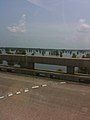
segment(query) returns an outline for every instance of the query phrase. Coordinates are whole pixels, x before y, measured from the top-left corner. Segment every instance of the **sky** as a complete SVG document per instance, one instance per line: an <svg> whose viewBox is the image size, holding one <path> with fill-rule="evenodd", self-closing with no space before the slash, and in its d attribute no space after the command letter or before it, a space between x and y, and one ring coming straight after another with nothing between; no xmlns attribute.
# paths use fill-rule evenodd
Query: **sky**
<svg viewBox="0 0 90 120"><path fill-rule="evenodd" d="M51 48L70 49L90 49L90 0L0 0L0 47L24 47L47 48Z"/></svg>

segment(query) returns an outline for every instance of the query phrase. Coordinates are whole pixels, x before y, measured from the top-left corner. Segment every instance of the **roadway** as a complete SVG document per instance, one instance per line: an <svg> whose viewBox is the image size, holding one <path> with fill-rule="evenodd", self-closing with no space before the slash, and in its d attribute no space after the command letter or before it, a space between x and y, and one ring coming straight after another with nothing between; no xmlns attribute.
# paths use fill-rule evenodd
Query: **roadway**
<svg viewBox="0 0 90 120"><path fill-rule="evenodd" d="M60 82L52 81L50 79L27 76L23 76L9 73L0 73L0 120L90 120L90 85L79 84L75 83L67 83L61 80Z"/></svg>

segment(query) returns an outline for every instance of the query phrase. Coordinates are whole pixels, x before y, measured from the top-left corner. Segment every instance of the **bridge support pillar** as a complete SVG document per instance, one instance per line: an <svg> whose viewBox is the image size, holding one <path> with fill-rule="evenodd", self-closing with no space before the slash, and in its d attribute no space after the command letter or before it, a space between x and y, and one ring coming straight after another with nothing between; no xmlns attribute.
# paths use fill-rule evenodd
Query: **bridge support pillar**
<svg viewBox="0 0 90 120"><path fill-rule="evenodd" d="M90 67L88 70L88 74L90 74Z"/></svg>
<svg viewBox="0 0 90 120"><path fill-rule="evenodd" d="M25 62L20 62L22 63L17 63L19 64L21 68L26 68L26 66Z"/></svg>
<svg viewBox="0 0 90 120"><path fill-rule="evenodd" d="M67 66L67 73L70 74L74 74L74 67L72 66Z"/></svg>
<svg viewBox="0 0 90 120"><path fill-rule="evenodd" d="M12 61L7 61L8 63L8 65L13 66L14 66L14 62Z"/></svg>
<svg viewBox="0 0 90 120"><path fill-rule="evenodd" d="M35 70L34 69L34 63L28 63L26 66L26 68L31 69Z"/></svg>
<svg viewBox="0 0 90 120"><path fill-rule="evenodd" d="M21 69L22 68L33 69L34 69L34 63L30 63L32 62L28 63L23 62L21 63L20 64Z"/></svg>
<svg viewBox="0 0 90 120"><path fill-rule="evenodd" d="M0 64L4 63L2 62L4 61L0 59Z"/></svg>

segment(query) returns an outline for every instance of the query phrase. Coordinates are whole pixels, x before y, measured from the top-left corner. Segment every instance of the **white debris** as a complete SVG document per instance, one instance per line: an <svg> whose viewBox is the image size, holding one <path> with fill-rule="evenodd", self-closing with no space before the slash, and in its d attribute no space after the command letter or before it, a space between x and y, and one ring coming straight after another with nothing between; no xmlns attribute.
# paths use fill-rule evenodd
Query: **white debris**
<svg viewBox="0 0 90 120"><path fill-rule="evenodd" d="M6 96L0 96L0 99L2 99Z"/></svg>
<svg viewBox="0 0 90 120"><path fill-rule="evenodd" d="M46 87L48 85L44 84L43 83L42 87Z"/></svg>
<svg viewBox="0 0 90 120"><path fill-rule="evenodd" d="M17 95L21 93L19 90L18 92L16 92Z"/></svg>
<svg viewBox="0 0 90 120"><path fill-rule="evenodd" d="M13 93L8 93L9 98L11 96L13 96Z"/></svg>
<svg viewBox="0 0 90 120"><path fill-rule="evenodd" d="M67 82L60 82L61 84L65 84Z"/></svg>
<svg viewBox="0 0 90 120"><path fill-rule="evenodd" d="M28 92L30 90L27 88L26 87L25 92Z"/></svg>
<svg viewBox="0 0 90 120"><path fill-rule="evenodd" d="M39 86L33 86L32 89L39 88Z"/></svg>

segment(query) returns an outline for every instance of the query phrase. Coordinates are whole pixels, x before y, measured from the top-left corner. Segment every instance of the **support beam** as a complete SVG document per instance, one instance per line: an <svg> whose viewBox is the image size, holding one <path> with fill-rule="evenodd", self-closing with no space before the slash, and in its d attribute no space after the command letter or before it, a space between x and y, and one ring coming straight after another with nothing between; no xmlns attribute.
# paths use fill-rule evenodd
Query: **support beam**
<svg viewBox="0 0 90 120"><path fill-rule="evenodd" d="M22 63L17 63L19 64L21 68L26 68L26 63L24 62L20 62Z"/></svg>
<svg viewBox="0 0 90 120"><path fill-rule="evenodd" d="M30 62L28 63L27 64L26 68L31 69L35 70L34 69L35 64Z"/></svg>
<svg viewBox="0 0 90 120"><path fill-rule="evenodd" d="M70 74L74 74L74 67L72 66L67 66L67 73Z"/></svg>
<svg viewBox="0 0 90 120"><path fill-rule="evenodd" d="M8 63L8 65L13 66L14 66L14 62L12 61L7 61Z"/></svg>

